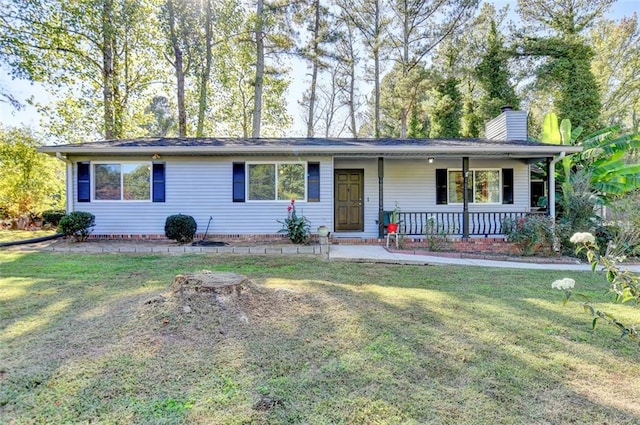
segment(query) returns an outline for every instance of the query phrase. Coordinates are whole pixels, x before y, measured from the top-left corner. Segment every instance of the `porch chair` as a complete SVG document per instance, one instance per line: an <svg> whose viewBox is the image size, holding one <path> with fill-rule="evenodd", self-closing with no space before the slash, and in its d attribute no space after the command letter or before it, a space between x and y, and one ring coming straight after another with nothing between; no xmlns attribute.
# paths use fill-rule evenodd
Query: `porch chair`
<svg viewBox="0 0 640 425"><path fill-rule="evenodd" d="M390 222L390 216L391 212L389 211L384 211L383 216L383 224L384 228L386 231L386 245L387 249L389 247L390 239L394 237L396 249L399 249L399 241L398 236L399 236L397 232L390 233L387 229L388 229L388 225Z"/></svg>

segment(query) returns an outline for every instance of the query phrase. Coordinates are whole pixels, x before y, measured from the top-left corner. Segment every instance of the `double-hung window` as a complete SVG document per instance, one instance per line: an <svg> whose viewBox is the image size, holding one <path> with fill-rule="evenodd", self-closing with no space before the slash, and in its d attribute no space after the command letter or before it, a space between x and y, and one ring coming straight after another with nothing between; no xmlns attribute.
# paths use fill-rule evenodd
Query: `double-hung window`
<svg viewBox="0 0 640 425"><path fill-rule="evenodd" d="M94 199L98 201L103 200L136 201L151 201L151 163L125 163L93 163Z"/></svg>
<svg viewBox="0 0 640 425"><path fill-rule="evenodd" d="M292 199L301 200L306 200L307 196L306 191L307 183L306 179L307 173L307 168L306 163L296 162L277 162L275 163L248 163L247 166L248 177L247 182L248 196L248 201L288 201Z"/></svg>
<svg viewBox="0 0 640 425"><path fill-rule="evenodd" d="M488 169L484 170L470 170L468 176L468 194L469 202L481 204L482 203L500 203L502 190L501 181L501 170L497 169ZM448 170L448 203L463 203L463 175L461 170Z"/></svg>

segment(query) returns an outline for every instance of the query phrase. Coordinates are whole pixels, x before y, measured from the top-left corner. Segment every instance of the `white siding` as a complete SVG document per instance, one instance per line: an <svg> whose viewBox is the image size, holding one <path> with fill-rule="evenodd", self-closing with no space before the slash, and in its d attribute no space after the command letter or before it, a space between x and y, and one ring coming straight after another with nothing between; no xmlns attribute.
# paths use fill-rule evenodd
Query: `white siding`
<svg viewBox="0 0 640 425"><path fill-rule="evenodd" d="M92 158L73 158L73 209L93 213L96 217L96 226L93 233L97 235L127 235L164 234L164 224L167 216L179 213L193 215L198 225L198 232L204 232L210 216L214 217L208 233L215 234L275 234L282 226L277 221L286 218L288 201L252 202L232 203L232 163L242 161L283 161L283 158L199 157L165 157L166 168L166 203L106 201L77 202L77 178L75 162L88 161ZM384 198L384 210L392 210L397 202L403 212L462 211L462 204L436 205L435 170L439 168L462 169L462 159L446 160L438 159L430 165L426 159L385 159ZM333 183L334 169L364 169L364 232L339 232L336 237L378 237L378 181L377 158L355 159L333 159L329 157L299 157L300 161L320 162L320 203L297 201L297 210L310 220L312 233L321 225L326 225L333 232ZM470 169L499 168L514 168L514 204L469 204L470 212L529 211L529 165L518 160L478 159L470 158ZM127 158L127 160L149 161L148 158ZM100 161L118 160L118 158L101 158Z"/></svg>
<svg viewBox="0 0 640 425"><path fill-rule="evenodd" d="M169 215L181 213L193 216L198 224L198 232L204 232L210 217L214 217L208 232L214 234L274 234L283 226L276 220L283 220L287 215L288 201L269 201L236 203L232 202L232 163L240 161L286 161L294 158L224 158L202 157L165 157L165 190L166 198L165 203L108 201L77 202L77 175L74 167L73 189L74 209L93 213L96 217L96 226L93 233L97 235L113 234L124 235L164 234L164 222ZM331 158L297 157L293 160L320 162L320 202L297 201L297 211L309 219L313 233L319 225L326 225L331 228L333 224L333 171ZM118 158L102 158L95 162L113 160ZM91 159L89 158L73 158L74 162Z"/></svg>

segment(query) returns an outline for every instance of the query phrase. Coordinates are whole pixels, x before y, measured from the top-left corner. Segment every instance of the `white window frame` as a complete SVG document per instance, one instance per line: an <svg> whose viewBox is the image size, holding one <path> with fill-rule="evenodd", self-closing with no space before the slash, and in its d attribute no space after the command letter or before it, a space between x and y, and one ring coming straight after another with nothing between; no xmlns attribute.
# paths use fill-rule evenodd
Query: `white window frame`
<svg viewBox="0 0 640 425"><path fill-rule="evenodd" d="M480 205L501 205L503 201L502 197L503 195L502 191L503 183L503 176L501 168L472 168L474 169L469 169L469 173L473 173L473 180L475 184L476 179L475 174L476 172L491 171L498 171L499 175L499 191L498 189L499 198L497 202L485 202L481 203L475 202L476 189L474 183L471 188L472 190L472 199L469 200L469 204ZM447 203L453 205L462 205L462 202L452 202L449 197L450 192L449 187L450 182L449 175L450 172L462 172L462 169L458 168L447 169Z"/></svg>
<svg viewBox="0 0 640 425"><path fill-rule="evenodd" d="M92 161L90 169L91 193L91 198L92 202L121 203L119 202L134 203L143 203L152 202L153 193L153 165L151 161ZM132 164L145 165L149 167L149 199L141 199L131 200L123 199L124 193L124 179L123 166ZM113 199L109 200L105 199L96 199L95 194L97 180L95 174L95 167L101 165L121 165L120 173L120 177L121 199Z"/></svg>
<svg viewBox="0 0 640 425"><path fill-rule="evenodd" d="M250 190L249 192L250 176L249 167L252 165L275 165L275 194L277 198L278 178L278 165L295 164L304 165L304 199L295 199L296 202L306 202L308 195L308 161L247 161L245 164L245 186L246 202L253 203L251 202L262 203L268 202L283 203L290 203L292 199L274 199L264 200L250 199Z"/></svg>

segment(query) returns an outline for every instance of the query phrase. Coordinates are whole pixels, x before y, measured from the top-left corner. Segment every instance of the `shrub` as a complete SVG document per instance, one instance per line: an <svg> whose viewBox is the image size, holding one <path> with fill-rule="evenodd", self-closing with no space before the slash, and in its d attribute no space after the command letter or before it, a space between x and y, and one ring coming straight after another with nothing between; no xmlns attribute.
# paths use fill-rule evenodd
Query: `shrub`
<svg viewBox="0 0 640 425"><path fill-rule="evenodd" d="M86 240L90 233L90 228L95 225L95 216L88 212L76 211L65 215L61 218L58 227L58 232L63 234L67 237L74 237L77 242L81 242Z"/></svg>
<svg viewBox="0 0 640 425"><path fill-rule="evenodd" d="M179 214L167 217L165 224L165 235L170 239L176 240L179 243L183 244L192 242L197 229L197 224L192 216Z"/></svg>
<svg viewBox="0 0 640 425"><path fill-rule="evenodd" d="M582 170L572 174L570 182L562 184L562 193L557 223L563 230L557 234L563 250L568 253L573 251L573 245L569 240L572 235L577 232L588 232L595 233L597 228L601 225L601 220L596 211L597 206L601 203L600 199L592 189L590 181L589 175Z"/></svg>
<svg viewBox="0 0 640 425"><path fill-rule="evenodd" d="M605 254L600 254L601 250L597 245L597 237L587 232L575 233L569 240L575 245L577 255L583 253L589 263L593 272L603 271L609 292L613 294L616 302L640 305L640 276L636 273L620 267L620 263L627 259L623 256L618 256L614 249L608 249ZM564 291L563 303L565 304L572 299L581 304L585 312L591 313L592 319L591 324L594 331L599 321L613 325L620 331L622 337L627 336L636 341L640 341L640 332L637 325L628 325L617 319L610 313L599 309L598 305L593 305L589 296L575 291L575 281L569 278L553 281L552 288ZM613 247L609 243L609 248Z"/></svg>
<svg viewBox="0 0 640 425"><path fill-rule="evenodd" d="M42 213L43 225L49 224L55 227L57 227L60 221L65 214L66 216L66 210L47 210Z"/></svg>
<svg viewBox="0 0 640 425"><path fill-rule="evenodd" d="M283 228L277 233L286 233L292 242L298 244L305 243L309 235L310 224L306 217L296 214L295 199L292 199L290 204L287 208L287 217L282 221L278 220L278 222L283 224Z"/></svg>
<svg viewBox="0 0 640 425"><path fill-rule="evenodd" d="M549 217L540 215L529 215L516 219L506 218L502 224L504 233L507 237L508 241L516 244L521 250L524 255L533 255L537 253L548 254L553 251L553 228L552 223Z"/></svg>

